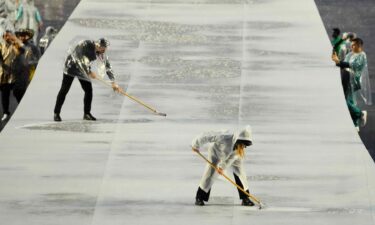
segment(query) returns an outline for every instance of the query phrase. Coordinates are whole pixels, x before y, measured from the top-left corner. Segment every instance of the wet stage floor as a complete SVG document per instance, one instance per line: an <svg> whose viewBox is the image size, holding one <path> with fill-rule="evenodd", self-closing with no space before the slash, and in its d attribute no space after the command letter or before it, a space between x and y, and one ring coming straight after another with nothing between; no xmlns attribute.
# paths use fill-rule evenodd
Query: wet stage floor
<svg viewBox="0 0 375 225"><path fill-rule="evenodd" d="M11 224L94 224L98 225L111 224L249 224L307 224L373 225L375 170L372 160L353 127L342 97L339 74L326 53L331 48L314 2L310 0L231 1L105 1L89 0L81 3L43 58L32 85L15 115L1 135L0 164L0 219ZM253 125L254 145L247 150L246 170L249 180L251 193L260 198L267 206L264 210L242 207L236 189L220 178L213 187L210 200L205 207L194 206L195 194L205 163L190 150L191 140L201 132L219 129L237 129L248 124ZM96 39L104 35L110 39L109 56L120 83L128 92L159 110L168 114L167 118L153 115L150 111L128 99L114 94L106 87L94 82L94 99L92 112L99 120L95 122L82 121L83 94L78 81L74 82L62 111L63 123L52 122L54 102L62 80L61 68L68 46L82 38Z"/></svg>

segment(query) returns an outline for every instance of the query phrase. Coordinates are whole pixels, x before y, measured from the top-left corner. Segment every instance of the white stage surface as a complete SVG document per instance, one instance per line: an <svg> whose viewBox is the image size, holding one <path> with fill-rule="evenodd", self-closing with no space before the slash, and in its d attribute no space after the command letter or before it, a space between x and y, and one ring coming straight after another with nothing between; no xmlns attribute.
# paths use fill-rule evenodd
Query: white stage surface
<svg viewBox="0 0 375 225"><path fill-rule="evenodd" d="M375 225L375 166L353 126L343 96L339 72L330 59L331 46L317 9L313 0L206 0L198 1L162 0L156 1L82 0L40 62L36 75L17 111L0 136L0 220L6 225L167 225L219 225L255 224L260 225L333 225ZM189 147L193 138L203 131L222 129L235 130L249 124L253 127L254 145L247 149L246 165L251 192L268 206L262 210L241 206L236 189L225 180L219 179L212 188L210 201L203 207L194 206L195 194L205 164ZM94 97L92 113L99 119L95 122L83 121L83 93L77 79L73 84L62 110L62 123L53 122L53 109L62 78L62 67L69 45L85 38L96 39L106 36L111 42L108 52L119 82L128 92L169 116L165 117L157 116L128 98L116 95L106 87L94 81Z"/></svg>

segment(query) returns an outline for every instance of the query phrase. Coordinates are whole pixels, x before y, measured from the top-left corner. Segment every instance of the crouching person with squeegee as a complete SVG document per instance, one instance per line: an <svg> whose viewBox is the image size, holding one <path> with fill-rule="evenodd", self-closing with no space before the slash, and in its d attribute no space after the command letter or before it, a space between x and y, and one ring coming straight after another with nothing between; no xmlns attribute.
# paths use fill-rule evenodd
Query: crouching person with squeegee
<svg viewBox="0 0 375 225"><path fill-rule="evenodd" d="M192 142L192 150L197 153L206 160L207 164L205 171L201 179L196 195L196 200L195 205L204 206L204 201L208 202L211 188L218 175L221 174L236 186L237 186L239 192L239 196L242 201L242 205L247 206L252 206L255 204L250 199L249 188L245 171L243 164L245 156L245 147L252 145L252 138L250 126L246 126L244 129L237 133L226 131L210 132L204 133L197 137ZM235 182L233 181L224 174L224 169L231 168L234 174ZM205 158L199 151L205 144L210 144L208 148L208 158Z"/></svg>

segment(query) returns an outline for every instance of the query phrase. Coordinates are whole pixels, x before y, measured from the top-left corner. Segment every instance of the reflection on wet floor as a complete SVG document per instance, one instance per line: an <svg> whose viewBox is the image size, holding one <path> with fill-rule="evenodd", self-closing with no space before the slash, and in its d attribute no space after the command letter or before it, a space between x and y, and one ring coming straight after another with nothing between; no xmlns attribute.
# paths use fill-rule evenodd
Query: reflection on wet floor
<svg viewBox="0 0 375 225"><path fill-rule="evenodd" d="M72 19L71 22L75 23L82 26L94 28L104 29L110 29L127 30L129 34L128 36L123 36L130 40L153 41L158 42L181 43L203 43L207 42L204 35L195 34L194 32L200 30L200 26L187 25L168 22L145 21L130 19L132 20L108 19Z"/></svg>
<svg viewBox="0 0 375 225"><path fill-rule="evenodd" d="M308 213L310 212L323 213L331 215L359 215L367 213L365 209L355 208L313 208L272 205L266 205L261 211L256 207L244 207L239 204L234 204L234 197L213 196L204 208L199 208L199 211L195 211L197 208L193 204L186 200L176 201L170 202L154 200L143 201L128 199L117 198L109 199L100 203L101 206L106 206L107 210L110 214L116 215L125 213L138 216L142 216L144 212L152 210L158 210L163 214L175 213L181 210L202 214L206 216L214 215L229 209L237 208L242 211L257 211L257 213L278 212L283 213L287 212L292 213ZM79 193L52 193L48 194L44 194L35 199L4 202L1 203L7 206L21 211L27 209L27 213L35 215L47 215L52 214L56 216L61 215L68 215L91 216L95 210L95 204L97 200L97 196L91 196ZM169 205L171 207L164 207Z"/></svg>
<svg viewBox="0 0 375 225"><path fill-rule="evenodd" d="M269 181L284 180L288 180L292 179L288 177L283 177L275 175L256 175L254 176L248 176L249 180L256 181L254 180L261 181Z"/></svg>
<svg viewBox="0 0 375 225"><path fill-rule="evenodd" d="M94 204L95 206L96 197L78 193L51 193L49 194L44 194L35 199L4 202L1 203L6 205L10 208L16 209L20 211L27 210L26 213L36 215L48 215L52 214L56 216L61 215L77 215L81 216L88 215L92 215L95 209Z"/></svg>
<svg viewBox="0 0 375 225"><path fill-rule="evenodd" d="M349 208L329 208L323 211L327 212L329 214L361 214L366 212L367 211L363 209Z"/></svg>
<svg viewBox="0 0 375 225"><path fill-rule="evenodd" d="M85 133L110 133L113 131L109 130L103 129L103 127L98 128L98 124L94 122L78 121L69 121L65 122L57 123L56 122L44 124L28 125L21 127L22 128L31 130L60 131L76 132Z"/></svg>
<svg viewBox="0 0 375 225"><path fill-rule="evenodd" d="M55 122L36 124L26 125L18 128L32 130L59 131L76 132L83 133L112 133L114 132L113 128L113 124L130 123L147 123L152 122L152 120L146 119L139 119L117 120L107 120L104 119L93 122L91 121L69 121Z"/></svg>

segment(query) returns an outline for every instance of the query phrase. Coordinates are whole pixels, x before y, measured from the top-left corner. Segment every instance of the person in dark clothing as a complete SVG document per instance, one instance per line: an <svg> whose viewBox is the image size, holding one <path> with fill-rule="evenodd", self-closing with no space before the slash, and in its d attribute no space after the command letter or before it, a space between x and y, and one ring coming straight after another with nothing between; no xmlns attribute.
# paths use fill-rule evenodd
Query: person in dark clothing
<svg viewBox="0 0 375 225"><path fill-rule="evenodd" d="M338 28L334 28L332 29L332 33L331 37L332 35L332 41L331 39L332 44L336 44L335 43L340 37L341 30Z"/></svg>
<svg viewBox="0 0 375 225"><path fill-rule="evenodd" d="M24 56L26 61L28 65L28 79L29 83L31 81L33 77L38 63L41 56L39 49L33 42L34 31L30 29L22 29L18 32L20 32L20 38L24 44L25 48L25 52Z"/></svg>
<svg viewBox="0 0 375 225"><path fill-rule="evenodd" d="M109 45L109 41L104 38L102 38L97 41L89 40L81 41L68 56L65 62L65 68L64 68L62 84L58 94L54 110L54 121L62 121L60 114L63 103L68 92L75 77L77 77L85 93L84 98L84 113L83 120L97 120L91 113L92 93L92 85L90 79L97 79L97 74L91 71L90 62L98 59L104 61L107 76L112 82L112 87L114 91L120 91L121 89L115 81L115 77L108 59L104 53Z"/></svg>
<svg viewBox="0 0 375 225"><path fill-rule="evenodd" d="M15 81L13 89L13 94L19 104L24 95L26 91L29 84L29 62L26 56L27 52L29 51L29 47L27 46L27 42L24 41L27 36L26 32L24 31L19 31L17 32L16 33L16 37L23 42L24 46L20 48L19 53L14 60L12 64L12 73L13 73L15 77Z"/></svg>
<svg viewBox="0 0 375 225"><path fill-rule="evenodd" d="M13 90L13 94L15 97L18 103L20 103L27 89L29 83L28 81L27 62L25 58L24 53L18 55L15 60L14 63L15 66L13 71L14 71L16 79L14 85Z"/></svg>

